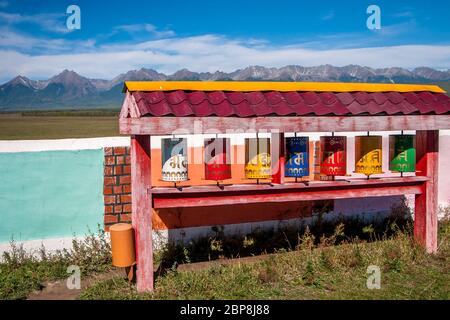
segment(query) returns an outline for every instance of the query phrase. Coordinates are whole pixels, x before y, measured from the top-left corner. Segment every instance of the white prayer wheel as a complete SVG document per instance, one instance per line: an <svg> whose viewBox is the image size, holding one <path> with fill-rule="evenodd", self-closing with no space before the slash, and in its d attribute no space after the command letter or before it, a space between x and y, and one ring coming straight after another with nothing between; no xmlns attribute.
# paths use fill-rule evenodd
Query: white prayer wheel
<svg viewBox="0 0 450 320"><path fill-rule="evenodd" d="M167 138L161 140L162 152L162 181L178 182L188 180L188 170L187 147L187 138Z"/></svg>

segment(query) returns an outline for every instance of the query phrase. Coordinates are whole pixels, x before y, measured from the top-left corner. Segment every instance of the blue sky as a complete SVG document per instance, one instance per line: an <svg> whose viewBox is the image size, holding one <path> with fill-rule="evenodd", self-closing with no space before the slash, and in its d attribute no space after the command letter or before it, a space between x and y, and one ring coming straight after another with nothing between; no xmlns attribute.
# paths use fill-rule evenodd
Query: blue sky
<svg viewBox="0 0 450 320"><path fill-rule="evenodd" d="M109 79L126 70L148 67L168 74L184 67L194 71L230 71L252 65L276 67L292 64L309 66L323 64L344 65L353 63L373 67L386 67L397 66L411 69L423 65L441 69L450 69L450 1L369 1L357 0L351 1L251 0L205 1L201 0L179 1L70 1L0 0L0 82L19 74L38 79L49 77L66 68L75 70L84 76ZM73 3L81 8L81 29L70 31L66 28L66 8ZM366 10L370 4L377 4L381 10L381 30L369 30L366 26L367 15Z"/></svg>

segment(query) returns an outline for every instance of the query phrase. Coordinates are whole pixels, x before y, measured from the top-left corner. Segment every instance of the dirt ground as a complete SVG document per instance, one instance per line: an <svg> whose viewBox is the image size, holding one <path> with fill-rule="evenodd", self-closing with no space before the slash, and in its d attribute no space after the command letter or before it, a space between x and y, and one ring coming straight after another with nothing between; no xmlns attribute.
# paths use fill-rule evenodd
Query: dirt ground
<svg viewBox="0 0 450 320"><path fill-rule="evenodd" d="M66 284L66 279L48 282L43 284L42 290L35 291L30 294L27 299L30 300L77 300L79 297L82 291L90 286L94 283L101 280L106 280L114 277L126 275L124 269L114 269L109 272L90 276L85 279L82 278L81 283L81 289L69 289Z"/></svg>
<svg viewBox="0 0 450 320"><path fill-rule="evenodd" d="M38 290L33 292L28 296L27 300L77 300L79 297L82 291L97 282L117 277L122 277L126 278L125 270L121 268L116 268L106 273L93 275L81 280L81 289L69 289L66 284L66 279L48 282L44 283L42 290ZM250 264L269 258L272 254L268 254L266 255L256 256L234 259L224 259L186 264L182 264L177 267L178 271L182 272L202 270L217 265L240 264ZM155 265L155 270L159 270L158 269Z"/></svg>

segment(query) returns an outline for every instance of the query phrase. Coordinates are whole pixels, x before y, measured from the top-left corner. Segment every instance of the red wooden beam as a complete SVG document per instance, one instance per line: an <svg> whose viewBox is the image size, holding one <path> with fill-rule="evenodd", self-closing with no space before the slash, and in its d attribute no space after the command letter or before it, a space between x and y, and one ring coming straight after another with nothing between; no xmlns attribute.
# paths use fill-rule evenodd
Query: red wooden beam
<svg viewBox="0 0 450 320"><path fill-rule="evenodd" d="M306 186L302 184L290 185L282 185L271 187L268 185L248 186L238 191L236 187L215 191L208 190L213 187L192 187L184 191L180 191L176 192L169 188L156 188L152 190L153 196L153 204L154 208L167 208L208 206L242 204L272 202L278 202L301 201L335 199L387 196L410 194L418 194L422 192L422 185L426 179L414 179L404 178L399 182L385 180L381 181L365 183L361 180L356 183L350 183L342 181L326 182Z"/></svg>
<svg viewBox="0 0 450 320"><path fill-rule="evenodd" d="M426 176L429 180L422 185L422 193L416 195L415 200L414 233L416 240L426 248L427 252L432 253L436 252L437 248L437 227L438 197L438 163L439 141L439 131L435 130L429 130L425 131L416 131L416 165L417 175Z"/></svg>
<svg viewBox="0 0 450 320"><path fill-rule="evenodd" d="M271 153L272 175L272 183L277 184L284 184L285 176L284 178L285 170L285 148L284 133L271 133Z"/></svg>
<svg viewBox="0 0 450 320"><path fill-rule="evenodd" d="M151 190L151 175L150 136L140 135L131 137L131 180L132 202L132 223L135 234L135 243L137 270L136 277L138 292L153 291L153 262L152 229L152 208L151 193L147 191Z"/></svg>
<svg viewBox="0 0 450 320"><path fill-rule="evenodd" d="M424 176L409 176L407 177L398 177L372 178L368 180L364 178L352 178L343 180L327 181L310 181L306 184L302 182L300 183L286 183L282 185L277 185L264 183L256 184L239 184L223 185L219 187L216 184L206 185L186 186L181 188L167 187L154 187L150 190L154 197L161 195L177 194L174 196L183 196L187 194L212 193L233 193L246 191L250 192L259 191L275 191L279 192L284 190L289 191L300 189L320 189L327 188L329 189L342 187L347 188L355 186L371 186L375 187L380 186L411 185L420 185L429 179Z"/></svg>
<svg viewBox="0 0 450 320"><path fill-rule="evenodd" d="M351 131L381 131L404 130L429 130L450 129L450 115L395 115L393 116L320 116L260 117L241 118L237 117L157 117L127 118L119 120L120 134L148 134L153 135L182 134L221 133L235 133L264 131L289 132L327 132L332 131L336 132Z"/></svg>

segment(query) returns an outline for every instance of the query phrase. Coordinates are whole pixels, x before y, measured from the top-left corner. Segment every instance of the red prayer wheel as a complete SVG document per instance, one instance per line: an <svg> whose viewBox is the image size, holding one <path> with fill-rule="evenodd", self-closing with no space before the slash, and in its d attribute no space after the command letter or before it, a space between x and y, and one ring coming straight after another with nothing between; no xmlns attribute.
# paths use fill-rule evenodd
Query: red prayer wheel
<svg viewBox="0 0 450 320"><path fill-rule="evenodd" d="M321 136L320 139L320 173L324 175L331 176L341 176L346 175L346 144L347 140L345 136Z"/></svg>
<svg viewBox="0 0 450 320"><path fill-rule="evenodd" d="M230 138L212 138L210 139L205 139L204 143L205 165L205 179L208 180L220 181L232 178L231 177L231 165L229 156L230 154Z"/></svg>

